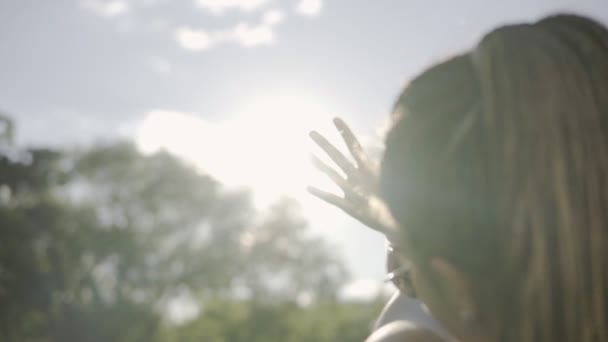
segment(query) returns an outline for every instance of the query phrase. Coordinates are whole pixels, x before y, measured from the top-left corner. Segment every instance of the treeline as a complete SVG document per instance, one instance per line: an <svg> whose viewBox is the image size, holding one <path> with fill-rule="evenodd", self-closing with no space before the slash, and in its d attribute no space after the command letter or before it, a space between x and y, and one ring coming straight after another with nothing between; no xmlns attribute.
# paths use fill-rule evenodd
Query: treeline
<svg viewBox="0 0 608 342"><path fill-rule="evenodd" d="M266 211L255 210L249 192L228 190L210 176L201 174L166 152L144 157L130 142L117 142L68 149L26 148L14 145L12 121L4 118L0 138L0 341L313 341L363 341L382 303L345 303L338 300L338 289L349 280L344 267L324 241L310 235L296 203L284 198ZM190 320L179 322L169 312L178 311L192 311ZM190 305L176 304L177 297Z"/></svg>

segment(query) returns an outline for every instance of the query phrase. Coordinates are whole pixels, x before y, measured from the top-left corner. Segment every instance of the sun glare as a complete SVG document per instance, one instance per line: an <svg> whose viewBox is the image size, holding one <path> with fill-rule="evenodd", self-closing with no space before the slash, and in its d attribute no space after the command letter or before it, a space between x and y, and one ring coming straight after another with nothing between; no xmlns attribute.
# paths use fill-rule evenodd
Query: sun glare
<svg viewBox="0 0 608 342"><path fill-rule="evenodd" d="M156 111L149 113L139 128L136 139L139 147L144 153L152 153L162 148L191 162L203 171L210 174L228 186L250 186L254 191L257 204L263 207L284 194L304 202L309 198L305 191L305 187L310 184L328 186L328 180L311 167L309 157L313 149L313 144L308 137L308 131L315 129L325 132L330 129L332 117L338 114L325 104L296 96L276 95L256 98L246 104L233 116L222 122L208 123L196 115L165 111Z"/></svg>

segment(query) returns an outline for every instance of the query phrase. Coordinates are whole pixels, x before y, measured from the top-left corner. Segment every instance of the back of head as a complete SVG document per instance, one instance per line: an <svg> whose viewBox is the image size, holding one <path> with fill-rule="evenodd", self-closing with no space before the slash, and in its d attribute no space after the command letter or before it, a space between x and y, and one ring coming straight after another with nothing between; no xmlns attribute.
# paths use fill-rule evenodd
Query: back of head
<svg viewBox="0 0 608 342"><path fill-rule="evenodd" d="M432 68L411 82L396 103L394 125L388 134L380 181L382 194L395 217L404 228L416 262L422 265L431 257L439 256L448 259L472 279L480 312L479 324L498 340L519 341L608 341L608 31L594 21L576 16L552 16L534 24L513 25L494 30L483 39L475 51L452 59Z"/></svg>

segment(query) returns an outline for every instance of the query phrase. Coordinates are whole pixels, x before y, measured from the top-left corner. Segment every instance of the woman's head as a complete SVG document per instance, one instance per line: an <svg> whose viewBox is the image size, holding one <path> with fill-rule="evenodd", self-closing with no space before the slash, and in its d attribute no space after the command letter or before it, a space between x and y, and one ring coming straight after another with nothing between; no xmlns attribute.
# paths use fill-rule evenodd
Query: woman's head
<svg viewBox="0 0 608 342"><path fill-rule="evenodd" d="M458 335L472 339L531 341L608 341L608 179L608 32L594 21L574 16L554 16L531 25L513 25L498 29L487 35L473 52L453 58L430 69L410 83L397 101L393 126L387 137L380 182L382 196L403 228L403 237L415 266L414 278L418 293L440 319Z"/></svg>

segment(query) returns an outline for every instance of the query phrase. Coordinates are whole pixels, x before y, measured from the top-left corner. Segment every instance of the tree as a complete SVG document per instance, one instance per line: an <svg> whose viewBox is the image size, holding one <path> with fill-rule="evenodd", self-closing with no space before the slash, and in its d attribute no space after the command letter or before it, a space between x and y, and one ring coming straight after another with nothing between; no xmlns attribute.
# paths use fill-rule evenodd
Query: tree
<svg viewBox="0 0 608 342"><path fill-rule="evenodd" d="M271 340L278 335L292 341L330 340L331 334L317 335L306 334L301 327L324 326L326 331L335 331L354 321L358 324L349 328L359 341L363 338L361 321L370 321L371 313L355 318L348 318L349 310L336 300L337 287L348 278L344 268L323 241L310 236L295 202L284 198L266 212L256 211L252 205L250 193L243 190L228 190L211 177L195 171L192 167L164 152L148 156L141 155L131 143L119 142L77 150L21 149L14 147L0 150L0 341L137 341L170 340L176 336L186 340L203 330L210 334L215 329L227 341ZM164 312L172 299L184 294L200 305L202 313L191 322L180 326L168 325ZM297 303L303 295L312 300L306 308Z"/></svg>
<svg viewBox="0 0 608 342"><path fill-rule="evenodd" d="M356 302L352 303L332 302L318 302L309 306L300 306L290 302L274 303L255 303L240 301L212 301L207 304L197 319L180 326L174 328L167 333L165 339L170 342L195 341L218 342L259 342L274 341L297 342L328 342L332 341L349 342L359 342L364 340L371 330L372 319L380 310L383 302L379 299L372 302Z"/></svg>

